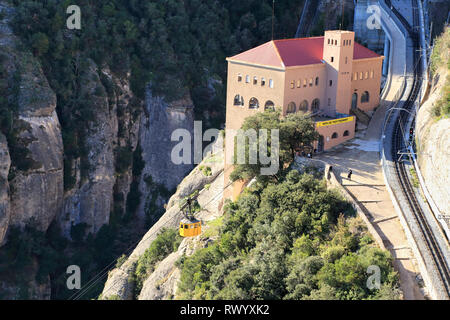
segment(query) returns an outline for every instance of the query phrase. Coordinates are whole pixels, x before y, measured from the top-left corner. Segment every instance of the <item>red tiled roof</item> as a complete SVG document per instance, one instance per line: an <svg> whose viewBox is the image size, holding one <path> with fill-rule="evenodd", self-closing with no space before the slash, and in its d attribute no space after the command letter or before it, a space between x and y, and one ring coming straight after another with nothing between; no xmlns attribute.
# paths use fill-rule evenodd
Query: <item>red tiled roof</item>
<svg viewBox="0 0 450 320"><path fill-rule="evenodd" d="M297 66L322 63L323 54L323 48L324 36L319 37L303 38L277 40L270 41L264 44L241 53L230 58L230 60L239 61L255 64L278 67L284 67ZM380 55L355 42L354 47L354 60L377 57Z"/></svg>

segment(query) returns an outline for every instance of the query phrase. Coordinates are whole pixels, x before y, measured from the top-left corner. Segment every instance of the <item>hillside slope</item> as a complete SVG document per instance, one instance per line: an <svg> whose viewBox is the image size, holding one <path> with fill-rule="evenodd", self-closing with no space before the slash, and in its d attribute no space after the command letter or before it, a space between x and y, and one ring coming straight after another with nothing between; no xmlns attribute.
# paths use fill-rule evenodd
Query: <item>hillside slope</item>
<svg viewBox="0 0 450 320"><path fill-rule="evenodd" d="M436 41L432 59L433 79L429 97L423 104L418 113L416 127L416 142L418 146L418 161L426 186L441 214L450 214L450 189L448 185L450 178L450 135L450 52L450 29L448 26L445 31Z"/></svg>

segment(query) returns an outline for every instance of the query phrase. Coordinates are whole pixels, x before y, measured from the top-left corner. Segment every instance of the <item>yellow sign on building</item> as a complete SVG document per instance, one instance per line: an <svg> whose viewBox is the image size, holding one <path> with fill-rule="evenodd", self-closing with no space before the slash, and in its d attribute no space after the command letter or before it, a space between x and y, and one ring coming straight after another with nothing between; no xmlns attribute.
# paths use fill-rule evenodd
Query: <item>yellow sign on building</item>
<svg viewBox="0 0 450 320"><path fill-rule="evenodd" d="M318 122L316 123L317 127L321 127L326 126L339 124L353 121L354 119L354 117L352 116L350 117L348 117L336 119L324 121Z"/></svg>

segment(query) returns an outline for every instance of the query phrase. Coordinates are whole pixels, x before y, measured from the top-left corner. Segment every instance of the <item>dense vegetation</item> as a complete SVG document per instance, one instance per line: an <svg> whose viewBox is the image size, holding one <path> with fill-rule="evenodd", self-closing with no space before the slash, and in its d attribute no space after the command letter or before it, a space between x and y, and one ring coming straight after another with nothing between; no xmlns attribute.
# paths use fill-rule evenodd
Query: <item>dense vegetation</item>
<svg viewBox="0 0 450 320"><path fill-rule="evenodd" d="M445 84L441 90L442 97L437 101L433 107L432 112L435 117L450 117L450 56L449 52L450 48L450 27L446 27L441 35L437 38L435 40L433 51L431 58L431 72L433 76L437 74L438 68L447 66L447 76L445 82Z"/></svg>
<svg viewBox="0 0 450 320"><path fill-rule="evenodd" d="M355 210L335 191L327 190L324 182L306 174L301 175L293 169L282 182L276 183L271 182L266 185L259 183L244 192L236 202L227 204L219 238L215 243L206 248L198 250L194 255L182 258L178 263L182 271L178 291L179 298L193 299L393 299L399 297L397 273L393 270L391 254L377 248L361 220L353 217ZM370 290L366 285L369 275L366 269L372 265L377 265L381 272L381 289Z"/></svg>
<svg viewBox="0 0 450 320"><path fill-rule="evenodd" d="M135 292L138 293L141 291L144 282L154 270L156 264L162 260L171 253L177 250L181 242L182 238L178 233L178 230L170 229L163 229L145 252L137 261L134 275L135 287Z"/></svg>
<svg viewBox="0 0 450 320"><path fill-rule="evenodd" d="M225 83L226 75L226 64L225 57L250 48L270 39L272 26L272 1L247 0L243 1L193 0L176 1L172 0L130 1L126 0L100 1L81 0L71 1L48 0L36 1L9 0L16 6L16 14L13 24L14 30L41 61L51 85L58 95L58 113L64 128L68 126L75 120L84 118L75 109L84 109L83 98L77 95L79 74L86 66L86 58L92 58L100 68L108 67L117 74L124 76L130 71L132 88L137 97L143 98L145 85L150 81L153 93L163 95L169 100L180 98L189 90L194 100L197 114L202 117L203 111L208 110L220 121L215 124L223 123L224 92L219 92L213 101L204 98L208 91L208 80L214 78ZM303 0L293 1L281 0L276 2L275 15L275 37L292 37L295 32ZM70 5L79 5L82 12L82 30L69 30L65 28L66 8Z"/></svg>
<svg viewBox="0 0 450 320"><path fill-rule="evenodd" d="M75 187L73 168L74 159L80 159L82 178L86 178L88 168L86 139L95 121L95 97L86 94L86 83L94 82L86 77L91 74L93 62L97 66L94 76L98 76L102 85L95 88L95 96L111 98L118 89L101 71L109 70L118 78L129 78L134 96L126 111L132 114L140 113L145 86L149 83L153 94L163 96L169 101L183 97L189 92L193 100L197 119L209 121L203 127L220 127L224 120L226 77L226 57L271 39L272 0L246 0L219 1L215 0L41 0L8 0L16 8L11 24L16 35L21 41L17 43L20 52L30 52L38 59L52 90L57 94L56 110L61 124L64 147L64 186L67 191ZM39 261L39 283L46 280L49 274L52 285L52 299L64 299L72 294L65 288L66 266L71 263L79 265L83 271L83 284L119 255L141 235L133 230L131 218L140 201L138 182L142 167L139 147L134 153L128 145L116 149L116 170L118 175L131 168L133 179L125 208L120 194L114 194L115 207L111 214L110 225L103 227L96 236L86 235L84 224L73 228L73 241L53 241L60 231L53 225L46 233L37 232L32 223L22 232L10 232L7 245L2 248L1 266L6 274L20 265L24 265L16 275L26 274ZM12 166L24 171L39 165L31 161L25 142L14 140L17 136L16 128L24 130L17 118L17 106L14 93L20 83L21 69L14 76L14 81L7 80L0 55L0 127L7 137L12 160ZM303 0L294 1L278 0L275 9L275 37L292 37L295 32ZM66 25L68 5L78 5L81 9L81 30L67 30ZM151 177L145 178L159 194L167 196L169 191L151 181ZM145 206L147 211L157 211L155 197ZM101 284L83 298L98 297ZM210 86L215 87L215 94L211 98ZM125 111L117 108L118 118ZM0 12L0 19L6 15ZM30 259L22 260L27 255Z"/></svg>
<svg viewBox="0 0 450 320"><path fill-rule="evenodd" d="M313 120L306 113L295 113L282 118L279 110L274 111L266 111L246 118L241 128L246 132L253 129L256 134L256 139L252 142L247 137L244 144L236 143L236 151L239 144L245 152L245 158L249 159L250 150L254 151L258 155L258 159L262 159L259 148L260 142L267 144L267 155L275 154L275 150L272 150L274 143L271 138L272 130L278 130L279 140L278 156L279 161L277 173L272 175L261 175L261 168L270 166L262 164L260 160L255 164L251 164L248 160L243 164L237 163L230 177L234 181L240 179L246 180L255 177L260 181L271 179L278 180L289 171L289 165L294 159L296 150L304 146L310 146L319 136L315 129ZM266 139L261 135L259 130L267 130L267 142L262 139ZM235 157L237 157L239 152L235 152Z"/></svg>
<svg viewBox="0 0 450 320"><path fill-rule="evenodd" d="M52 224L46 233L39 231L34 221L30 221L23 230L14 227L10 230L7 244L0 249L0 280L10 281L16 284L19 289L18 299L30 299L29 283L35 280L38 285L45 284L50 280L52 285L51 297L55 299L68 299L74 292L66 287L67 274L66 270L69 265L78 265L82 271L82 281L86 281L116 258L119 253L125 249L116 243L126 242L128 235L122 234L112 225L102 227L96 236L90 235L85 238L85 231L86 225L80 224L73 228L71 234L73 241L69 241L62 236L56 224ZM104 285L98 281L85 298L92 296L98 296Z"/></svg>

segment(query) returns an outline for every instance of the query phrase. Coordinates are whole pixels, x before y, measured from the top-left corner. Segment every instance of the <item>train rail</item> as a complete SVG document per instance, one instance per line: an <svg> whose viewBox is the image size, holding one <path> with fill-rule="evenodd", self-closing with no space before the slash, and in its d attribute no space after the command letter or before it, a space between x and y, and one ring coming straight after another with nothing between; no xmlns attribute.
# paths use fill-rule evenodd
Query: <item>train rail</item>
<svg viewBox="0 0 450 320"><path fill-rule="evenodd" d="M447 261L437 240L436 235L433 231L417 199L409 177L407 173L407 168L404 162L398 160L398 152L406 149L407 145L405 141L404 129L414 109L415 102L417 99L422 86L421 71L421 64L417 62L420 58L418 54L419 44L418 32L414 30L418 23L418 14L417 9L413 10L413 26L411 26L401 14L391 4L390 0L385 0L386 4L390 7L392 11L398 18L408 32L413 43L413 55L414 67L412 88L403 106L395 123L394 130L392 136L392 156L395 166L395 170L401 190L405 195L412 213L416 221L425 243L432 257L435 266L439 273L439 276L446 292L447 298L450 298L450 276L449 261ZM416 5L418 0L412 0ZM414 127L414 122L410 125Z"/></svg>

